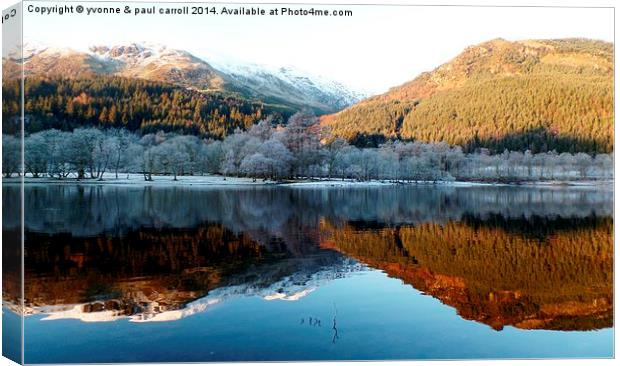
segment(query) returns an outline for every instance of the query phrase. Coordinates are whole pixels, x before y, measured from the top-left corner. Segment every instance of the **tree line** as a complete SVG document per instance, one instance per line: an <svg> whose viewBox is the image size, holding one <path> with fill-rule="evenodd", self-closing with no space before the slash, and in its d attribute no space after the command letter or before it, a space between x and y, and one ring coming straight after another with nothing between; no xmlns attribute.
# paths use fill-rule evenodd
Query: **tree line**
<svg viewBox="0 0 620 366"><path fill-rule="evenodd" d="M453 146L444 142L434 143L388 141L376 148L357 148L341 138L333 138L323 129L315 116L301 112L290 117L285 127L268 117L245 131L238 128L222 141L160 131L139 136L124 129L112 128L107 129L79 128L71 132L51 129L29 134L24 138L24 171L32 177L103 179L105 172L113 172L118 179L120 173L141 173L147 181L153 180L153 175L170 175L174 180L183 175L219 174L229 176L276 180L317 178L350 179L361 181L380 180L397 182L416 181L521 181L599 179L611 178L613 173L613 159L611 154L559 153L554 151L535 154L530 152L508 151L494 155L483 149L474 153L465 153L460 146ZM3 134L3 173L6 178L21 172L20 141L16 136Z"/></svg>
<svg viewBox="0 0 620 366"><path fill-rule="evenodd" d="M194 135L221 139L238 128L246 129L269 114L279 118L293 114L285 108L245 99L235 94L227 94L219 92L202 92L159 82L118 77L94 76L79 79L29 77L24 84L25 106L25 128L29 133L50 129L69 131L80 127L123 128L142 134L154 133L160 131ZM19 121L10 117L20 115L20 85L18 81L8 81L3 84L3 133L14 133L20 130Z"/></svg>

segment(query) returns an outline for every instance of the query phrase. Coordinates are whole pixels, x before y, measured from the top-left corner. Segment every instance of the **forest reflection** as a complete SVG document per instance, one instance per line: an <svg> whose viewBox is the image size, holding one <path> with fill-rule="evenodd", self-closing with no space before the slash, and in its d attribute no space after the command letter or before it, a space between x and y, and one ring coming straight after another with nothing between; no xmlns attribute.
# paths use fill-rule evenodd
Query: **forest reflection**
<svg viewBox="0 0 620 366"><path fill-rule="evenodd" d="M494 216L489 220L471 219L449 222L444 224L428 223L412 226L375 227L367 228L349 224L333 225L327 221L322 225L323 247L333 249L383 271L455 308L461 317L487 324L498 331L507 325L525 329L592 330L613 326L613 220L609 217L593 217L544 219L536 216L529 219L520 218L511 220Z"/></svg>
<svg viewBox="0 0 620 366"><path fill-rule="evenodd" d="M103 321L124 315L134 321L179 319L233 296L260 296L266 299L299 299L328 281L374 267L455 308L461 317L486 324L498 330L507 325L525 329L587 330L612 327L613 293L612 191L579 188L459 187L394 187L339 189L247 188L227 189L54 185L27 186L25 191L26 269L25 295L28 311L47 313L49 319L72 317L88 321ZM3 201L4 235L14 235L20 221L11 214L10 202ZM7 190L19 188L5 185L2 190Z"/></svg>

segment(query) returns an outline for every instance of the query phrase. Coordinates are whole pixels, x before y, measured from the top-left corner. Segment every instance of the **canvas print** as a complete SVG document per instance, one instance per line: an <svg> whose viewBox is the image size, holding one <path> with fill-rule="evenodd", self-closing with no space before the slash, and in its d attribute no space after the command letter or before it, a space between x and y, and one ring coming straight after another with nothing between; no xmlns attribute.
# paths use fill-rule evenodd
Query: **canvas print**
<svg viewBox="0 0 620 366"><path fill-rule="evenodd" d="M85 363L564 358L614 358L613 284L614 8L597 7L435 6L400 5L25 1L3 11L2 108L3 355L19 363Z"/></svg>

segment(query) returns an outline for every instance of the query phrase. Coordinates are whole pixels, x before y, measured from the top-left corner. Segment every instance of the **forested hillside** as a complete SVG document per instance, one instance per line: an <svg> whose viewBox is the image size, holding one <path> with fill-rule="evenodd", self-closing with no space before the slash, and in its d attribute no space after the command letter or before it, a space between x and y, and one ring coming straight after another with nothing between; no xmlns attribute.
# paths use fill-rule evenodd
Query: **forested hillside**
<svg viewBox="0 0 620 366"><path fill-rule="evenodd" d="M52 128L64 130L90 126L102 128L119 127L145 134L160 131L197 135L204 137L222 138L237 128L247 128L271 113L278 119L289 116L293 112L285 108L272 106L217 92L200 92L164 83L128 78L102 76L91 76L87 78L72 79L60 78L28 78L25 83L26 105L25 103L26 132L35 132ZM19 114L19 86L16 82L6 82L3 86L3 133L13 133L19 124L9 118Z"/></svg>
<svg viewBox="0 0 620 366"><path fill-rule="evenodd" d="M496 153L506 150L529 150L534 153L555 150L559 152L609 152L613 150L613 44L599 41L577 39L510 42L497 39L467 49L456 58L438 68L384 94L366 100L341 112L323 118L322 123L330 127L332 133L362 145L393 138L411 139L426 142L445 142L462 146L467 152L483 147Z"/></svg>

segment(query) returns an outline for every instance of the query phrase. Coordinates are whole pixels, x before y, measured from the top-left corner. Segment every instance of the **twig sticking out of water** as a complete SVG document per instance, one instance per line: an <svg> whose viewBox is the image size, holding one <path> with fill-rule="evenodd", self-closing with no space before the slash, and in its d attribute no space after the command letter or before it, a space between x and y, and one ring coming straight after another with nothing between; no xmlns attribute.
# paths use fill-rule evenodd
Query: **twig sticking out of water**
<svg viewBox="0 0 620 366"><path fill-rule="evenodd" d="M333 344L335 344L337 339L339 339L338 331L337 326L337 312L338 314L337 308L335 302L334 303L334 313L332 330L334 331L332 341Z"/></svg>

